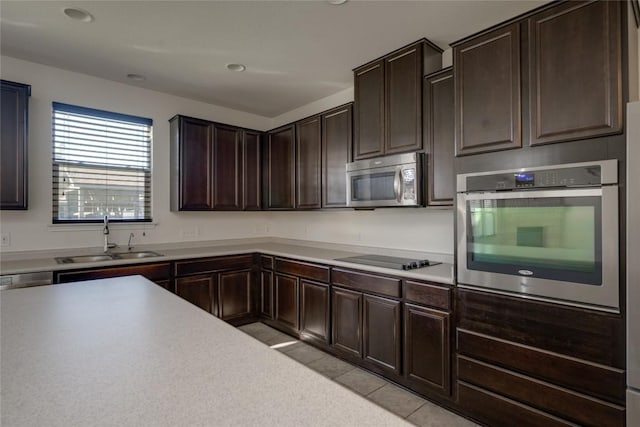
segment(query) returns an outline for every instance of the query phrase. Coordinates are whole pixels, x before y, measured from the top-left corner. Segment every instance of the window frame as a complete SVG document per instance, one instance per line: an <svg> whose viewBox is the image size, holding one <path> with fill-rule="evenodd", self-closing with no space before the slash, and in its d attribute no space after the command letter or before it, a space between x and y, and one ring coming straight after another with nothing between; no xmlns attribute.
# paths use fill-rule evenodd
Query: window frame
<svg viewBox="0 0 640 427"><path fill-rule="evenodd" d="M54 101L52 105L52 156L51 160L52 174L51 190L52 189L51 202L52 224L57 225L82 224L92 224L103 223L104 218L72 219L60 219L59 201L57 201L56 178L60 177L59 167L66 163L56 160L56 127L55 118L56 112L60 112L93 117L99 120L101 119L125 122L140 125L145 125L149 128L148 151L148 169L141 168L110 166L98 166L90 163L78 162L77 166L86 168L99 167L105 169L126 171L124 170L143 172L147 185L143 186L148 194L148 208L144 212L145 218L118 218L109 216L109 223L153 223L153 184L152 180L153 160L153 119L121 113L87 107L78 106Z"/></svg>

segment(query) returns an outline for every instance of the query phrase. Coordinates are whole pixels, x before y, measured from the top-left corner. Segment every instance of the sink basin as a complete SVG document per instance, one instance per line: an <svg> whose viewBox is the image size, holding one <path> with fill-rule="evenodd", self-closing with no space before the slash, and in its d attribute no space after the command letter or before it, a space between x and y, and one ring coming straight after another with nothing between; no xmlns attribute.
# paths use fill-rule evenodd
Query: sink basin
<svg viewBox="0 0 640 427"><path fill-rule="evenodd" d="M86 255L78 256L62 257L56 258L56 261L61 264L74 263L79 263L96 262L113 260L114 259L113 255L105 254L103 255Z"/></svg>
<svg viewBox="0 0 640 427"><path fill-rule="evenodd" d="M130 252L114 253L114 258L121 259L134 259L154 257L162 256L162 254L156 252L150 251L133 251L135 252Z"/></svg>
<svg viewBox="0 0 640 427"><path fill-rule="evenodd" d="M126 252L95 255L86 255L63 257L54 258L59 264L82 263L86 263L107 261L129 259L135 259L148 258L162 256L162 254L152 251L136 251L132 252Z"/></svg>

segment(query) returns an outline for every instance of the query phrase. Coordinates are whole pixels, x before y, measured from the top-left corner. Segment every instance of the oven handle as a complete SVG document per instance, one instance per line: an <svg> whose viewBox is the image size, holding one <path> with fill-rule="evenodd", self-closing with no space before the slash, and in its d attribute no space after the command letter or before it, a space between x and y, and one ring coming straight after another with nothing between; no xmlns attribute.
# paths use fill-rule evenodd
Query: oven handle
<svg viewBox="0 0 640 427"><path fill-rule="evenodd" d="M573 197L596 196L602 196L603 192L602 188L599 187L595 188L570 189L554 190L526 191L485 192L481 193L476 192L464 194L464 199L467 200L508 199L544 198L561 197Z"/></svg>

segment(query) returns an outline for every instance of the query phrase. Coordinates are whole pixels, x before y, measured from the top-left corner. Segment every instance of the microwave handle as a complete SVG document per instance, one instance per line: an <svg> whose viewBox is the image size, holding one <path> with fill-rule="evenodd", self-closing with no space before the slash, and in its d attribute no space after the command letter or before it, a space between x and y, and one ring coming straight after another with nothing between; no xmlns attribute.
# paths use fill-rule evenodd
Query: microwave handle
<svg viewBox="0 0 640 427"><path fill-rule="evenodd" d="M395 177L394 178L394 190L396 197L397 202L400 203L402 198L402 170L403 169L399 168Z"/></svg>

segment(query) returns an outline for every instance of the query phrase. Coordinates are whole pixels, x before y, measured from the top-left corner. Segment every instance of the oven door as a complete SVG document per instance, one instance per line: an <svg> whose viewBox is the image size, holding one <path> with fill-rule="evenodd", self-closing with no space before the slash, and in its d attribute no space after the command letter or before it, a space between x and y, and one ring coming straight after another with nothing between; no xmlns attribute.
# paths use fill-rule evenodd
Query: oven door
<svg viewBox="0 0 640 427"><path fill-rule="evenodd" d="M347 202L349 207L378 207L401 206L418 206L420 202L419 195L419 180L417 175L418 171L415 163L370 169L358 170L347 172Z"/></svg>
<svg viewBox="0 0 640 427"><path fill-rule="evenodd" d="M459 285L515 295L619 312L618 229L618 186L597 188L479 193L460 193L457 200L458 242L457 264Z"/></svg>

